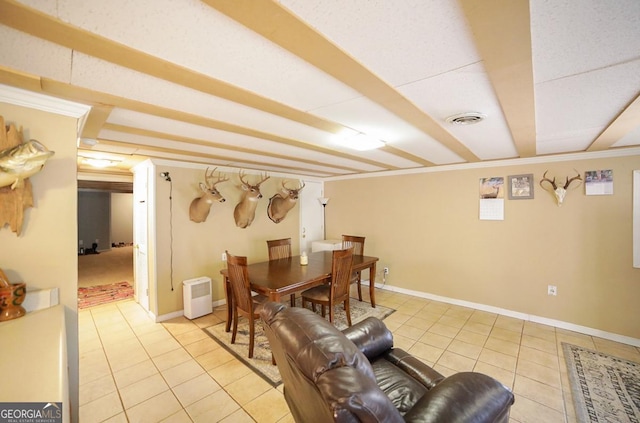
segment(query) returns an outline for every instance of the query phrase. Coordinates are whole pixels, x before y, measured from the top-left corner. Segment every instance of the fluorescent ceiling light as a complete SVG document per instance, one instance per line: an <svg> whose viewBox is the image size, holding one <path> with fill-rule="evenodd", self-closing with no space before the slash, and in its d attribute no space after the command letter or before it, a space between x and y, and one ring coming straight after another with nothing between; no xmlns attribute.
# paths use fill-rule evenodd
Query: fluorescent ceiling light
<svg viewBox="0 0 640 423"><path fill-rule="evenodd" d="M85 158L87 157L83 158L83 162L94 167L101 168L118 165L119 161L101 158Z"/></svg>
<svg viewBox="0 0 640 423"><path fill-rule="evenodd" d="M341 143L343 146L360 151L363 151L375 149L383 147L385 143L378 139L367 135L362 133L359 133L351 137L343 139Z"/></svg>

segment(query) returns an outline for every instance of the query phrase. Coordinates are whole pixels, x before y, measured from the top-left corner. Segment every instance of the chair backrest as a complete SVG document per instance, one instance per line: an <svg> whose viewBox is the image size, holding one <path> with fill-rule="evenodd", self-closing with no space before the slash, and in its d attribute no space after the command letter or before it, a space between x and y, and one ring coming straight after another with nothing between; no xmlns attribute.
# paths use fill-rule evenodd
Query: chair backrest
<svg viewBox="0 0 640 423"><path fill-rule="evenodd" d="M353 248L342 249L344 250L334 250L332 253L332 266L331 289L332 302L335 301L343 301L349 294L350 281L352 272Z"/></svg>
<svg viewBox="0 0 640 423"><path fill-rule="evenodd" d="M364 249L365 237L349 235L342 235L342 248L344 249L348 248L353 247L353 254L355 255L362 256L364 253Z"/></svg>
<svg viewBox="0 0 640 423"><path fill-rule="evenodd" d="M269 260L274 260L278 259L291 257L291 238L284 238L286 239L268 240L267 241L269 257Z"/></svg>
<svg viewBox="0 0 640 423"><path fill-rule="evenodd" d="M227 258L228 279L231 285L236 306L242 310L250 313L253 309L253 303L247 269L247 258L243 256L233 256L226 250Z"/></svg>

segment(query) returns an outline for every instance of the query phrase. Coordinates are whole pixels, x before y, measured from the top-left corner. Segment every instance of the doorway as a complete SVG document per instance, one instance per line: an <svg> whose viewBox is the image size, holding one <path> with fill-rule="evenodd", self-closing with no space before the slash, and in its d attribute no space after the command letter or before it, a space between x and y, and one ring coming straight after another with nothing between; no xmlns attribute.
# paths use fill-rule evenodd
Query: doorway
<svg viewBox="0 0 640 423"><path fill-rule="evenodd" d="M114 300L132 297L134 286L133 206L132 184L123 192L122 186L116 190L102 187L106 189L83 188L83 181L78 181L78 295L81 306L85 307L102 303L97 300L88 301L88 297L97 295L101 292L112 292L111 296ZM100 301L108 302L108 297Z"/></svg>

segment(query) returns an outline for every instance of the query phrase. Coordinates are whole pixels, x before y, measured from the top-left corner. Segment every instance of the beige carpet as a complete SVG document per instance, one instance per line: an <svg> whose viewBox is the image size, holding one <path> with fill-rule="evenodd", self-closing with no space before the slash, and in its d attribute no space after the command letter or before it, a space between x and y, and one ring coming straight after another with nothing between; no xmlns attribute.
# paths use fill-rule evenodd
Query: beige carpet
<svg viewBox="0 0 640 423"><path fill-rule="evenodd" d="M96 254L82 255L78 256L78 287L88 287L100 285L107 285L124 281L128 281L133 285L133 246L126 246L124 247L118 247Z"/></svg>

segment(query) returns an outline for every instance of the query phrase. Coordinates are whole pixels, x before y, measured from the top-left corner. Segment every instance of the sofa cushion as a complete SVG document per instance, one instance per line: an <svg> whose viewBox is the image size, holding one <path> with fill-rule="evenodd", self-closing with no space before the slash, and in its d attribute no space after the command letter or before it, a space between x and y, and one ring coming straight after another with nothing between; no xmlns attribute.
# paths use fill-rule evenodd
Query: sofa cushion
<svg viewBox="0 0 640 423"><path fill-rule="evenodd" d="M383 391L393 404L400 414L404 415L408 411L420 400L427 391L426 387L414 379L401 369L382 357L371 361L378 387Z"/></svg>

